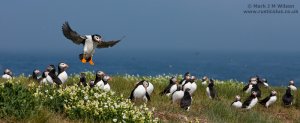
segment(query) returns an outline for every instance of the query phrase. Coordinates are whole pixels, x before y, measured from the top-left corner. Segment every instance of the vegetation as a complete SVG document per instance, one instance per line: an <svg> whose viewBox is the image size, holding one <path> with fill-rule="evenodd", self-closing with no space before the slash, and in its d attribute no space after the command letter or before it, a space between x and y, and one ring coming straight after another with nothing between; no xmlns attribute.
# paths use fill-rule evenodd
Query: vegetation
<svg viewBox="0 0 300 123"><path fill-rule="evenodd" d="M11 80L0 80L0 122L67 122L135 122L223 122L275 122L300 122L300 111L299 92L294 93L296 100L295 105L288 107L282 106L281 98L285 91L286 87L281 87L261 88L262 92L262 98L267 97L272 89L276 90L278 94L278 99L276 103L267 109L258 103L252 110L236 109L229 106L234 99L235 95L240 95L243 102L249 95L242 92L243 84L234 80L224 81L216 81L216 88L218 92L218 99L214 100L208 99L205 92L205 87L198 81L198 87L193 96L193 100L191 108L188 112L182 109L176 104L172 104L168 96L160 96L159 94L169 82L170 75L148 76L117 75L112 77L113 79L109 82L112 91L107 93L95 88L77 86L79 79L79 75L71 75L67 83L59 87L55 85L40 85L35 82L29 80L22 75ZM151 101L146 104L140 101L133 103L127 99L136 82L143 79L148 80L154 85L155 89L151 96ZM95 77L91 72L87 72L87 80L91 80Z"/></svg>

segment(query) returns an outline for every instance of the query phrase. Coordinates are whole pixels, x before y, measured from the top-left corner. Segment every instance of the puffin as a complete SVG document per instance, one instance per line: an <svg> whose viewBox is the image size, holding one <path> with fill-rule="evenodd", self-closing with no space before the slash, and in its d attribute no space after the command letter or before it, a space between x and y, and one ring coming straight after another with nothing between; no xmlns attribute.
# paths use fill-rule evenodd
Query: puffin
<svg viewBox="0 0 300 123"><path fill-rule="evenodd" d="M149 84L146 80L141 80L143 81L138 82L135 86L133 90L131 92L129 99L132 101L136 101L138 99L143 99L145 102L150 101L150 96L147 91L147 86L148 88ZM147 96L146 97L146 98L143 97Z"/></svg>
<svg viewBox="0 0 300 123"><path fill-rule="evenodd" d="M169 84L163 91L159 93L161 96L164 95L170 96L170 94L171 94L177 90L177 81L176 77L172 77L171 79L170 77Z"/></svg>
<svg viewBox="0 0 300 123"><path fill-rule="evenodd" d="M86 79L86 74L85 73L81 73L80 76L80 80L78 84L78 86L84 85L82 86L86 87L87 86Z"/></svg>
<svg viewBox="0 0 300 123"><path fill-rule="evenodd" d="M147 92L150 96L151 95L154 89L154 87L152 83L150 82L148 82Z"/></svg>
<svg viewBox="0 0 300 123"><path fill-rule="evenodd" d="M13 78L13 74L11 70L10 69L6 69L5 68L4 73L2 76L3 79L12 79Z"/></svg>
<svg viewBox="0 0 300 123"><path fill-rule="evenodd" d="M104 84L103 79L106 74L102 71L97 71L95 80L94 81L93 88L95 86L100 87L104 86Z"/></svg>
<svg viewBox="0 0 300 123"><path fill-rule="evenodd" d="M244 86L243 91L246 93L250 93L252 89L254 84L257 84L256 80L257 82L257 79L255 78L251 78L246 86Z"/></svg>
<svg viewBox="0 0 300 123"><path fill-rule="evenodd" d="M36 69L34 71L33 69L32 75L28 78L31 80L38 81L40 73L41 73L40 70Z"/></svg>
<svg viewBox="0 0 300 123"><path fill-rule="evenodd" d="M191 73L187 72L184 74L184 78L179 82L180 86L184 85L186 81L190 79L190 74Z"/></svg>
<svg viewBox="0 0 300 123"><path fill-rule="evenodd" d="M192 100L191 93L190 95L190 90L188 87L184 92L184 94L180 102L180 107L188 111L189 111Z"/></svg>
<svg viewBox="0 0 300 123"><path fill-rule="evenodd" d="M47 77L46 78L49 84L50 83L53 84L51 83L56 83L57 85L61 85L62 83L62 82L58 77L56 74L56 70L54 65L49 65L47 69L49 72Z"/></svg>
<svg viewBox="0 0 300 123"><path fill-rule="evenodd" d="M263 99L264 100L262 100L258 102L267 108L272 104L276 102L277 98L276 94L277 96L277 92L274 90L272 91L271 91L270 95Z"/></svg>
<svg viewBox="0 0 300 123"><path fill-rule="evenodd" d="M58 75L57 75L60 80L61 80L62 84L66 82L68 78L68 73L67 75L66 69L69 68L68 64L61 62L63 63L59 63L58 66Z"/></svg>
<svg viewBox="0 0 300 123"><path fill-rule="evenodd" d="M213 99L217 97L217 93L215 88L214 87L214 80L210 79L209 83L206 89L207 96L211 99Z"/></svg>
<svg viewBox="0 0 300 123"><path fill-rule="evenodd" d="M292 105L293 100L293 96L291 92L291 88L289 86L286 90L286 93L283 95L282 100L284 105L287 106Z"/></svg>
<svg viewBox="0 0 300 123"><path fill-rule="evenodd" d="M62 31L64 36L68 39L72 41L74 43L78 45L83 44L83 53L79 55L79 58L83 64L84 63L88 62L91 64L89 65L94 65L93 58L94 53L96 48L107 48L112 47L121 41L124 37L123 38L119 40L105 41L102 40L102 36L98 35L99 34L87 35L81 35L72 29L71 28L68 22L65 22L62 27Z"/></svg>
<svg viewBox="0 0 300 123"><path fill-rule="evenodd" d="M242 107L242 108L249 109L253 108L257 103L258 102L258 98L256 96L257 93L254 91L252 91L250 96L243 102Z"/></svg>
<svg viewBox="0 0 300 123"><path fill-rule="evenodd" d="M111 80L110 76L105 75L103 78L103 84L104 82L103 86L100 87L100 89L105 91L106 92L110 91L110 85L108 83L109 80Z"/></svg>
<svg viewBox="0 0 300 123"><path fill-rule="evenodd" d="M256 96L258 98L262 97L261 96L261 91L258 85L259 84L254 84L252 89L251 90L251 91L255 91L257 93Z"/></svg>
<svg viewBox="0 0 300 123"><path fill-rule="evenodd" d="M172 93L171 97L172 103L180 103L180 102L184 95L184 91L183 91L181 86L178 86L176 91Z"/></svg>
<svg viewBox="0 0 300 123"><path fill-rule="evenodd" d="M292 91L297 91L297 87L295 85L294 80L290 80L289 83L289 87L290 87Z"/></svg>
<svg viewBox="0 0 300 123"><path fill-rule="evenodd" d="M207 86L207 83L209 80L210 79L206 76L204 76L201 81L201 84L205 86L206 84Z"/></svg>
<svg viewBox="0 0 300 123"><path fill-rule="evenodd" d="M42 75L38 80L39 83L45 83L43 84L47 83L47 77L49 72L47 70L43 72Z"/></svg>
<svg viewBox="0 0 300 123"><path fill-rule="evenodd" d="M195 76L191 76L190 82L191 82L190 94L193 95L193 94L196 90L197 89L196 78Z"/></svg>
<svg viewBox="0 0 300 123"><path fill-rule="evenodd" d="M242 108L242 104L241 99L239 95L237 95L236 94L235 99L231 104L232 107L238 108Z"/></svg>

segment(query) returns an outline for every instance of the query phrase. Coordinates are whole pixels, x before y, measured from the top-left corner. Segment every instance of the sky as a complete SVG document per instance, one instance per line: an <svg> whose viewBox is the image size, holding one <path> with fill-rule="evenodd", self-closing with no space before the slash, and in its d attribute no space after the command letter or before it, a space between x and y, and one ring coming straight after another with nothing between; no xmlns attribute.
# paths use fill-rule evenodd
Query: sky
<svg viewBox="0 0 300 123"><path fill-rule="evenodd" d="M226 51L269 51L267 52L285 51L300 52L300 18L299 14L244 14L242 10L247 10L248 4L272 4L283 3L296 5L294 9L300 9L300 0L289 0L287 1L277 0L191 0L186 1L180 0L124 0L120 1L106 0L83 1L59 0L44 1L38 0L28 0L24 1L11 0L7 1L2 1L0 5L0 30L1 38L0 53L57 53L80 52L82 47L74 44L63 36L61 29L62 24L67 20L71 27L80 34L99 34L103 36L105 40L119 39L123 36L127 37L113 49L104 49L111 52L132 51L136 52L147 51Z"/></svg>

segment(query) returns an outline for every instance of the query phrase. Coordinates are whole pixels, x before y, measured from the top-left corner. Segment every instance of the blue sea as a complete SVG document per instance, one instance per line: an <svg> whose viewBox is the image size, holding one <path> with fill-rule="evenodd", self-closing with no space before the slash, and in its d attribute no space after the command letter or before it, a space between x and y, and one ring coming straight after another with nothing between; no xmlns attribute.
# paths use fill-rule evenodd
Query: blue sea
<svg viewBox="0 0 300 123"><path fill-rule="evenodd" d="M26 75L32 74L33 69L45 70L46 66L50 64L56 65L60 62L66 62L70 67L67 73L79 73L85 71L94 71L101 70L111 75L121 75L125 74L138 75L150 75L152 76L166 74L183 74L188 71L199 78L205 75L215 79L224 80L232 79L245 82L248 81L249 77L256 75L266 78L271 85L282 86L286 86L289 80L293 79L296 83L296 87L300 81L300 57L299 53L293 52L266 52L262 53L256 52L232 52L189 51L142 51L144 50L136 51L120 51L108 50L98 50L94 56L95 65L83 64L79 60L78 55L81 51L69 52L43 53L0 53L0 71L2 71L6 68L11 68L15 76L23 73Z"/></svg>

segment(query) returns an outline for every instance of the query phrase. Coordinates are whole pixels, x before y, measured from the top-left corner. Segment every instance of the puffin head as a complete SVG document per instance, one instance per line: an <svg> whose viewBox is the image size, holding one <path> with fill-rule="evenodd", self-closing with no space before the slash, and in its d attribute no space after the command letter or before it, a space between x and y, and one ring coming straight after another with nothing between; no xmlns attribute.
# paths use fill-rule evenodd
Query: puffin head
<svg viewBox="0 0 300 123"><path fill-rule="evenodd" d="M190 78L193 82L197 79L196 78L195 76L191 76Z"/></svg>
<svg viewBox="0 0 300 123"><path fill-rule="evenodd" d="M53 71L55 72L55 66L53 65L49 65L46 69L46 71L50 72Z"/></svg>
<svg viewBox="0 0 300 123"><path fill-rule="evenodd" d="M36 76L40 74L41 73L40 70L36 69L33 71L33 75L37 75Z"/></svg>
<svg viewBox="0 0 300 123"><path fill-rule="evenodd" d="M169 80L173 83L177 83L177 78L175 77L173 77Z"/></svg>
<svg viewBox="0 0 300 123"><path fill-rule="evenodd" d="M143 85L145 89L146 90L148 89L146 88L150 85L149 84L147 81L143 80Z"/></svg>
<svg viewBox="0 0 300 123"><path fill-rule="evenodd" d="M106 74L102 71L98 71L96 74L97 77L104 77L105 75Z"/></svg>
<svg viewBox="0 0 300 123"><path fill-rule="evenodd" d="M80 73L81 78L82 78L86 77L86 75L83 71L82 73Z"/></svg>
<svg viewBox="0 0 300 123"><path fill-rule="evenodd" d="M8 75L12 76L12 71L9 69L5 69L4 72L4 74L8 74Z"/></svg>
<svg viewBox="0 0 300 123"><path fill-rule="evenodd" d="M68 64L61 62L63 63L59 63L59 67L61 70L65 70L69 67Z"/></svg>
<svg viewBox="0 0 300 123"><path fill-rule="evenodd" d="M93 36L92 34L92 39L95 43L96 42L100 43L102 41L102 37L100 35L96 34L94 34Z"/></svg>
<svg viewBox="0 0 300 123"><path fill-rule="evenodd" d="M111 77L107 75L106 74L103 78L103 81L106 81L111 80Z"/></svg>
<svg viewBox="0 0 300 123"><path fill-rule="evenodd" d="M241 99L242 98L238 95L235 96L236 101L240 101Z"/></svg>
<svg viewBox="0 0 300 123"><path fill-rule="evenodd" d="M272 89L271 94L273 96L277 95L277 93L274 89L273 91Z"/></svg>
<svg viewBox="0 0 300 123"><path fill-rule="evenodd" d="M206 77L205 75L202 79L202 82L209 80L208 79L207 75Z"/></svg>
<svg viewBox="0 0 300 123"><path fill-rule="evenodd" d="M252 77L250 80L250 83L255 84L257 84L257 78L256 77Z"/></svg>
<svg viewBox="0 0 300 123"><path fill-rule="evenodd" d="M294 85L294 80L290 80L289 83L289 85Z"/></svg>
<svg viewBox="0 0 300 123"><path fill-rule="evenodd" d="M257 97L255 96L257 96L257 92L253 91L252 90L251 96Z"/></svg>

